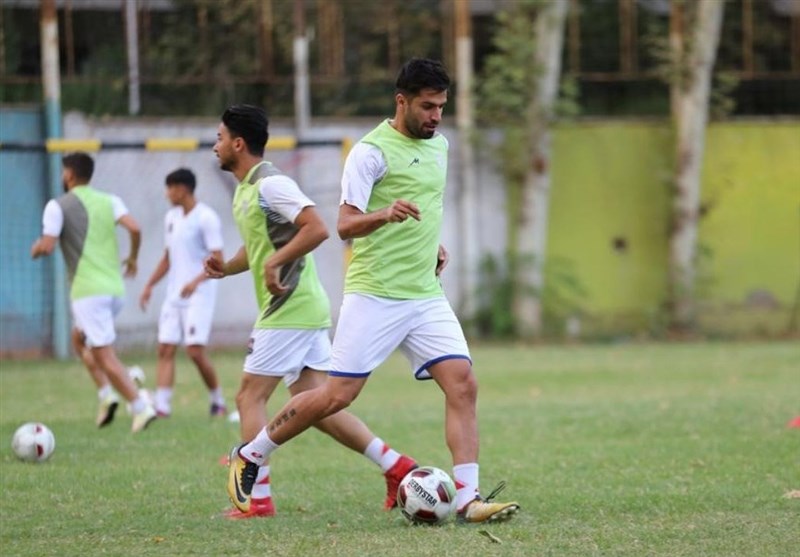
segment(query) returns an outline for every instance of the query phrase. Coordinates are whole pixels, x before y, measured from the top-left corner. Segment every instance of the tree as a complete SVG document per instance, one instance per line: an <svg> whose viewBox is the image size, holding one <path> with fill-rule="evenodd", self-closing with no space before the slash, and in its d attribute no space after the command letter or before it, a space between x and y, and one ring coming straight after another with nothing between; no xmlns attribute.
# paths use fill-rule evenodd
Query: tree
<svg viewBox="0 0 800 557"><path fill-rule="evenodd" d="M503 137L500 149L503 175L508 189L508 253L509 273L513 290L511 307L517 334L528 340L541 335L543 324L542 294L544 287L549 197L550 193L551 125L555 116L561 72L562 47L569 0L520 0L509 11L500 13L497 19L499 27L494 36L495 53L487 57L481 88L482 119L502 125Z"/></svg>
<svg viewBox="0 0 800 557"><path fill-rule="evenodd" d="M711 80L720 36L724 4L715 0L704 0L694 3L685 3L681 0L673 0L670 30L670 47L673 71L670 79L672 116L675 133L675 156L674 191L669 256L669 301L671 327L676 330L689 330L694 326L696 307L694 292L695 286L698 230L700 211L701 174L711 91Z"/></svg>

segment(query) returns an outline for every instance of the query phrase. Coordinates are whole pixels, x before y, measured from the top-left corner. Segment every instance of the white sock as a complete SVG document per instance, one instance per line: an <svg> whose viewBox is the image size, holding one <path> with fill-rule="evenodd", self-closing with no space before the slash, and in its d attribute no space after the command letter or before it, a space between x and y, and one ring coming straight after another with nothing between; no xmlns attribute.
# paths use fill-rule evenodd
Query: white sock
<svg viewBox="0 0 800 557"><path fill-rule="evenodd" d="M215 404L219 406L225 406L225 401L223 396L221 387L217 387L216 389L209 391L209 399L210 403Z"/></svg>
<svg viewBox="0 0 800 557"><path fill-rule="evenodd" d="M171 400L173 393L172 388L166 387L157 387L155 394L154 406L158 412L169 414L171 411Z"/></svg>
<svg viewBox="0 0 800 557"><path fill-rule="evenodd" d="M271 453L280 446L273 442L268 435L266 427L264 427L251 442L242 447L239 452L241 456L252 462L261 466L267 461Z"/></svg>
<svg viewBox="0 0 800 557"><path fill-rule="evenodd" d="M252 490L251 497L254 502L263 502L271 497L270 468L269 464L267 464L259 467L255 483Z"/></svg>
<svg viewBox="0 0 800 557"><path fill-rule="evenodd" d="M396 464L401 455L397 452L389 447L382 439L375 437L368 445L363 454L376 464L380 466L382 471L386 472Z"/></svg>
<svg viewBox="0 0 800 557"><path fill-rule="evenodd" d="M109 384L107 384L102 387L98 389L98 398L101 402L103 400L113 392L113 387Z"/></svg>
<svg viewBox="0 0 800 557"><path fill-rule="evenodd" d="M131 402L131 414L138 414L146 408L148 404L147 400L140 395L136 399Z"/></svg>
<svg viewBox="0 0 800 557"><path fill-rule="evenodd" d="M467 463L453 466L453 474L457 491L456 502L456 509L460 510L467 504L476 498L478 494L479 476L479 465L476 463Z"/></svg>

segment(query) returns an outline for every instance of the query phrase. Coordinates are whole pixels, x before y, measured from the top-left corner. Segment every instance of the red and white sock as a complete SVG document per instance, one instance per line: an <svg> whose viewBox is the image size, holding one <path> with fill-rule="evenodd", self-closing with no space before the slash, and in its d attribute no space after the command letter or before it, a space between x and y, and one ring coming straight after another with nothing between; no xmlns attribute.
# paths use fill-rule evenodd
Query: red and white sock
<svg viewBox="0 0 800 557"><path fill-rule="evenodd" d="M259 467L256 479L251 495L251 504L258 506L264 506L271 498L270 467L269 465L264 465Z"/></svg>
<svg viewBox="0 0 800 557"><path fill-rule="evenodd" d="M241 456L250 461L261 466L268 460L269 455L280 446L273 442L268 435L266 427L264 427L251 442L242 447L239 452Z"/></svg>
<svg viewBox="0 0 800 557"><path fill-rule="evenodd" d="M375 437L368 445L363 454L372 461L379 466L384 473L393 467L397 462L401 455L392 449L379 438Z"/></svg>
<svg viewBox="0 0 800 557"><path fill-rule="evenodd" d="M478 494L479 476L479 465L476 463L467 463L453 466L453 475L457 491L456 496L456 509L460 511L463 507L476 498Z"/></svg>

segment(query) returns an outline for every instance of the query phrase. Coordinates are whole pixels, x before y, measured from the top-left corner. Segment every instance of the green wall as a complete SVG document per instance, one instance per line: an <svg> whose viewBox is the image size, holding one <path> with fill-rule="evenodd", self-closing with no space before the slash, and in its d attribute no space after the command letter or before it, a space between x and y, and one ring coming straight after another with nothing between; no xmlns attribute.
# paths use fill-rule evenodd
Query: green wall
<svg viewBox="0 0 800 557"><path fill-rule="evenodd" d="M574 274L586 293L580 301L582 329L588 335L657 331L663 324L663 306L667 290L668 244L673 143L668 124L604 122L558 126L554 135L548 257L571 262ZM702 200L708 209L701 222L698 290L701 326L707 333L777 333L788 325L800 273L800 123L757 122L716 124L709 127L704 167Z"/></svg>

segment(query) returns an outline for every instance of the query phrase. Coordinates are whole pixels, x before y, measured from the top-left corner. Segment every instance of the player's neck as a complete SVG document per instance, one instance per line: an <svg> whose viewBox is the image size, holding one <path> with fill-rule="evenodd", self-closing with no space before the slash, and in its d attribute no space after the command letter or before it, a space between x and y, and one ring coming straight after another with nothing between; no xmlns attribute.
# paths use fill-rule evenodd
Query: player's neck
<svg viewBox="0 0 800 557"><path fill-rule="evenodd" d="M239 182L243 181L253 167L263 162L263 158L248 154L240 159L233 170L233 173Z"/></svg>
<svg viewBox="0 0 800 557"><path fill-rule="evenodd" d="M184 200L181 204L183 211L185 215L189 213L193 210L197 203L196 199L192 196Z"/></svg>

